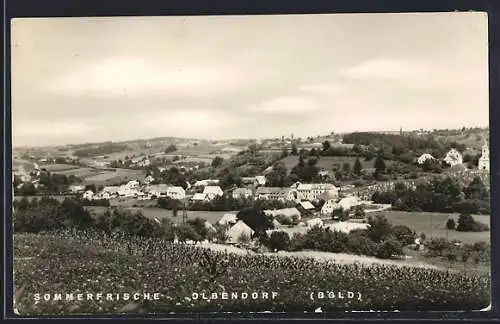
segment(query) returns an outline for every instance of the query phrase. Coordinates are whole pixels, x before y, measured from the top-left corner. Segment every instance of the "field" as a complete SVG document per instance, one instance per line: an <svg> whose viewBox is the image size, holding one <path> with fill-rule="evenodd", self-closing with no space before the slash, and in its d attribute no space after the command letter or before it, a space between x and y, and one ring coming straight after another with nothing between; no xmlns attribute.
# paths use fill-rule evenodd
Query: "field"
<svg viewBox="0 0 500 324"><path fill-rule="evenodd" d="M490 302L490 276L409 267L378 265L344 264L300 258L256 255L238 255L212 251L182 244L174 244L160 240L152 239L109 237L101 234L67 232L48 235L19 234L14 236L14 283L16 290L16 308L21 315L90 314L143 313L238 312L261 311L283 312L312 312L320 306L323 311L364 310L463 311L483 309ZM66 292L76 294L117 292L138 293L159 293L159 300L136 302L117 300L54 301L50 302L42 300L35 305L34 294L39 292L48 293ZM208 301L196 297L192 294L215 293L219 296L228 289L230 293L277 292L276 298L218 299L212 298ZM343 295L344 299L339 299L339 292ZM319 292L326 294L320 299Z"/></svg>
<svg viewBox="0 0 500 324"><path fill-rule="evenodd" d="M66 171L70 170L79 169L80 167L76 165L66 164L47 164L43 165L40 165L40 169L45 169L50 172L55 173L59 173L62 171Z"/></svg>
<svg viewBox="0 0 500 324"><path fill-rule="evenodd" d="M91 176L87 177L83 179L84 184L93 184L97 186L101 185L106 186L113 185L117 185L127 181L134 180L144 181L146 176L143 170L120 169L116 169L113 171L107 171Z"/></svg>
<svg viewBox="0 0 500 324"><path fill-rule="evenodd" d="M357 157L350 157L344 156L332 157L329 156L325 157L321 157L318 161L317 165L320 169L324 169L331 172L335 164L339 164L341 168L344 163L349 163L353 168L356 158ZM280 161L284 162L289 173L293 167L295 167L298 163L298 156L288 156ZM359 158L363 168L369 170L373 169L374 161L375 160L367 161L366 162L363 158ZM391 161L385 161L387 167L391 165Z"/></svg>
<svg viewBox="0 0 500 324"><path fill-rule="evenodd" d="M458 214L427 213L413 212L387 211L370 213L370 216L383 215L394 225L405 225L416 231L417 235L424 232L427 238L438 237L448 238L450 240L459 240L465 243L473 243L479 241L483 241L490 242L490 231L480 232L460 232L453 230L447 230L445 225L448 218L453 218L456 222L458 219ZM484 223L490 226L490 216L484 215L475 215L474 217L476 220Z"/></svg>
<svg viewBox="0 0 500 324"><path fill-rule="evenodd" d="M78 177L82 179L99 174L106 171L104 171L99 169L84 167L79 167L71 169L61 170L54 172L53 170L54 173L61 174L68 176L72 175Z"/></svg>
<svg viewBox="0 0 500 324"><path fill-rule="evenodd" d="M178 211L177 217L173 218L173 212L170 210L163 209L156 207L132 207L132 204L145 204L149 205L157 202L148 200L142 201L130 200L125 204L121 203L117 204L112 202L112 205L117 205L128 209L132 211L140 211L147 217L152 219L156 217L156 218L160 219L167 218L171 220L175 223L179 223L182 222L182 210ZM199 217L208 221L213 224L217 222L225 213L236 213L238 212L198 211L187 211L187 219L189 220L194 219ZM108 208L104 207L88 206L87 209L92 211L97 214L103 213Z"/></svg>

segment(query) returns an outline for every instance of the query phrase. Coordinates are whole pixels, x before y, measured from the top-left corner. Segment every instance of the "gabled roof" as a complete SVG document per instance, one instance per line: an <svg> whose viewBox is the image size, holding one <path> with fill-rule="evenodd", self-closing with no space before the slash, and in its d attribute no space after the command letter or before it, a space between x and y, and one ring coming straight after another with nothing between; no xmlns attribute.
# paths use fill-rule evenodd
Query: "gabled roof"
<svg viewBox="0 0 500 324"><path fill-rule="evenodd" d="M253 235L255 231L245 223L241 220L238 220L236 224L234 225L227 231L227 235L229 236L229 240L236 243L241 235L245 234L249 236Z"/></svg>
<svg viewBox="0 0 500 324"><path fill-rule="evenodd" d="M222 192L222 188L221 190L220 186L206 186L204 189L203 193L206 194L218 194Z"/></svg>
<svg viewBox="0 0 500 324"><path fill-rule="evenodd" d="M310 210L315 208L313 204L309 201L301 201L300 203L301 207L305 209L306 210Z"/></svg>
<svg viewBox="0 0 500 324"><path fill-rule="evenodd" d="M283 208L285 209L269 210L264 210L264 213L269 216L276 216L281 215L289 217L291 217L295 215L300 217L300 213L298 209L296 208Z"/></svg>
<svg viewBox="0 0 500 324"><path fill-rule="evenodd" d="M238 221L237 216L238 215L234 214L233 214L228 213L224 214L218 222L220 224L224 224L235 223Z"/></svg>

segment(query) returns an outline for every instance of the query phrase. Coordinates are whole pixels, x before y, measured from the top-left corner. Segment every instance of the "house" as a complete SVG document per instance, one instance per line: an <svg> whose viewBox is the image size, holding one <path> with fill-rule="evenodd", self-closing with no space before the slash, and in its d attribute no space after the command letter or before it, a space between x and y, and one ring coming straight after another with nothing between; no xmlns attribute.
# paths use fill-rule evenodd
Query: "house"
<svg viewBox="0 0 500 324"><path fill-rule="evenodd" d="M104 187L100 193L98 195L100 198L105 199L109 199L114 198L119 196L119 193L120 187L116 186L106 186L108 187Z"/></svg>
<svg viewBox="0 0 500 324"><path fill-rule="evenodd" d="M325 178L329 176L329 171L325 170L320 170L318 173L318 174L321 178Z"/></svg>
<svg viewBox="0 0 500 324"><path fill-rule="evenodd" d="M194 187L203 187L213 185L218 185L220 181L221 180L215 179L206 179L204 180L196 181L196 184L195 182Z"/></svg>
<svg viewBox="0 0 500 324"><path fill-rule="evenodd" d="M445 162L451 166L453 167L453 166L464 163L463 162L463 158L462 155L459 151L455 149L451 149L447 154L445 158L444 157L444 162Z"/></svg>
<svg viewBox="0 0 500 324"><path fill-rule="evenodd" d="M362 204L362 202L358 197L354 196L347 196L349 197L342 198L338 203L339 206L342 207L343 210L350 210L352 207L357 206Z"/></svg>
<svg viewBox="0 0 500 324"><path fill-rule="evenodd" d="M313 204L309 201L302 201L298 204L305 210L314 210L315 208Z"/></svg>
<svg viewBox="0 0 500 324"><path fill-rule="evenodd" d="M424 164L427 161L431 161L436 159L432 156L432 155L428 153L424 153L417 159L417 163L420 165Z"/></svg>
<svg viewBox="0 0 500 324"><path fill-rule="evenodd" d="M83 194L82 198L88 200L92 200L94 197L94 192L90 191L92 190L88 190Z"/></svg>
<svg viewBox="0 0 500 324"><path fill-rule="evenodd" d="M120 186L118 189L118 195L121 197L137 197L139 194L139 192L137 188L131 188L126 185L124 186Z"/></svg>
<svg viewBox="0 0 500 324"><path fill-rule="evenodd" d="M150 175L148 175L144 180L144 182L147 186L148 185L154 181L155 179Z"/></svg>
<svg viewBox="0 0 500 324"><path fill-rule="evenodd" d="M72 185L70 186L69 187L69 191L73 193L80 193L84 191L85 191L85 186L81 185Z"/></svg>
<svg viewBox="0 0 500 324"><path fill-rule="evenodd" d="M180 200L184 199L186 195L185 191L182 187L178 186L172 186L168 187L166 192L166 196L172 199L175 199Z"/></svg>
<svg viewBox="0 0 500 324"><path fill-rule="evenodd" d="M243 221L239 220L226 232L228 239L228 243L238 243L243 236L245 236L249 239L251 239L255 231L245 223Z"/></svg>
<svg viewBox="0 0 500 324"><path fill-rule="evenodd" d="M216 232L217 230L210 222L206 221L205 221L204 225L207 230L207 231L212 232Z"/></svg>
<svg viewBox="0 0 500 324"><path fill-rule="evenodd" d="M338 191L339 190L335 185L327 183L305 184L299 183L296 187L298 194L299 199L304 200L314 201L315 200L319 200L322 194L327 191Z"/></svg>
<svg viewBox="0 0 500 324"><path fill-rule="evenodd" d="M263 172L264 175L268 174L273 171L273 166L270 166L266 168Z"/></svg>
<svg viewBox="0 0 500 324"><path fill-rule="evenodd" d="M266 215L270 217L284 216L291 220L293 220L293 218L300 219L301 215L298 209L296 208L283 208L285 209L265 210L264 211L265 215Z"/></svg>
<svg viewBox="0 0 500 324"><path fill-rule="evenodd" d="M258 187L255 195L257 199L273 200L290 201L298 201L298 196L297 191L291 188L271 187Z"/></svg>
<svg viewBox="0 0 500 324"><path fill-rule="evenodd" d="M319 218L315 218L306 221L306 226L309 227L319 226L323 226L323 221Z"/></svg>
<svg viewBox="0 0 500 324"><path fill-rule="evenodd" d="M272 223L274 228L274 229L278 229L282 227L282 225L277 219L273 219Z"/></svg>
<svg viewBox="0 0 500 324"><path fill-rule="evenodd" d="M205 194L203 193L195 193L191 199L193 201L197 202L201 202L208 201L209 200Z"/></svg>
<svg viewBox="0 0 500 324"><path fill-rule="evenodd" d="M258 185L258 181L257 181L256 177L242 177L241 179L243 184L246 185L251 185L256 186Z"/></svg>
<svg viewBox="0 0 500 324"><path fill-rule="evenodd" d="M326 201L322 207L321 212L322 215L331 215L335 209L336 210L342 208L342 206L337 203L337 199L328 199L330 200L326 200Z"/></svg>
<svg viewBox="0 0 500 324"><path fill-rule="evenodd" d="M220 197L224 194L222 189L218 186L206 186L204 189L203 194L206 195L207 199L212 200L216 198L216 197Z"/></svg>
<svg viewBox="0 0 500 324"><path fill-rule="evenodd" d="M150 196L161 197L166 197L167 195L167 193L170 187L166 184L159 184L155 185L151 185L145 188L145 192L149 193Z"/></svg>
<svg viewBox="0 0 500 324"><path fill-rule="evenodd" d="M255 178L257 182L258 185L260 186L264 186L267 182L267 180L265 176L256 176Z"/></svg>
<svg viewBox="0 0 500 324"><path fill-rule="evenodd" d="M128 189L138 189L140 186L140 184L138 180L132 180L128 182L124 187Z"/></svg>
<svg viewBox="0 0 500 324"><path fill-rule="evenodd" d="M224 214L218 222L218 224L223 225L234 224L238 221L237 216L236 214L227 213L225 214Z"/></svg>
<svg viewBox="0 0 500 324"><path fill-rule="evenodd" d="M486 140L482 148L482 154L479 160L478 164L478 168L481 170L485 170L489 171L490 169L489 149L488 142L487 144Z"/></svg>
<svg viewBox="0 0 500 324"><path fill-rule="evenodd" d="M250 198L253 194L252 190L251 190L247 188L235 188L237 189L233 190L232 195L233 199Z"/></svg>

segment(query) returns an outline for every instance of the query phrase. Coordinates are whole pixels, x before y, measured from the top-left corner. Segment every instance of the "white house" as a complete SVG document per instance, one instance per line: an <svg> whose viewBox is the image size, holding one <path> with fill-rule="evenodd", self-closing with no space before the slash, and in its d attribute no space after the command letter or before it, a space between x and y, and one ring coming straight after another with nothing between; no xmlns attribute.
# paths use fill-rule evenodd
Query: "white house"
<svg viewBox="0 0 500 324"><path fill-rule="evenodd" d="M149 175L144 179L144 183L147 185L148 185L154 181L154 178L150 175Z"/></svg>
<svg viewBox="0 0 500 324"><path fill-rule="evenodd" d="M417 163L421 165L425 163L425 162L430 160L431 161L436 159L432 156L432 155L428 153L424 153L417 159Z"/></svg>
<svg viewBox="0 0 500 324"><path fill-rule="evenodd" d="M182 187L178 186L172 186L168 187L166 192L166 196L172 199L176 199L179 200L184 199L186 195L185 191Z"/></svg>
<svg viewBox="0 0 500 324"><path fill-rule="evenodd" d="M79 193L84 191L85 190L85 186L81 185L71 185L69 188L70 192L75 193Z"/></svg>
<svg viewBox="0 0 500 324"><path fill-rule="evenodd" d="M92 200L94 197L94 193L90 190L88 190L83 194L82 198L88 200Z"/></svg>
<svg viewBox="0 0 500 324"><path fill-rule="evenodd" d="M296 188L298 195L299 199L304 200L314 201L315 200L319 200L322 194L327 191L338 191L339 190L335 185L327 183L305 184L299 183Z"/></svg>
<svg viewBox="0 0 500 324"><path fill-rule="evenodd" d="M482 154L479 160L478 164L478 168L481 170L485 170L489 171L490 170L490 166L489 149L488 142L485 141L485 142L482 148Z"/></svg>
<svg viewBox="0 0 500 324"><path fill-rule="evenodd" d="M99 198L105 199L109 199L114 198L119 196L119 188L121 187L115 186L106 186L108 187L104 187L100 193L98 194Z"/></svg>
<svg viewBox="0 0 500 324"><path fill-rule="evenodd" d="M296 190L291 188L271 187L258 187L255 195L257 199L271 200L292 201L299 201L298 194Z"/></svg>
<svg viewBox="0 0 500 324"><path fill-rule="evenodd" d="M258 185L260 186L264 186L267 182L267 181L266 177L262 175L263 176L256 176L255 178L257 182Z"/></svg>
<svg viewBox="0 0 500 324"><path fill-rule="evenodd" d="M194 187L202 187L214 185L218 185L220 181L221 180L215 179L206 179L204 180L200 180L195 182Z"/></svg>
<svg viewBox="0 0 500 324"><path fill-rule="evenodd" d="M230 243L238 243L240 239L243 235L251 239L252 235L254 234L254 230L245 223L240 220L235 224L227 231L228 241Z"/></svg>
<svg viewBox="0 0 500 324"><path fill-rule="evenodd" d="M252 190L247 188L235 188L237 189L233 190L232 195L233 199L250 198L253 194Z"/></svg>
<svg viewBox="0 0 500 324"><path fill-rule="evenodd" d="M444 159L445 162L451 166L453 166L464 163L463 162L463 158L461 153L455 149L451 149L447 154L445 158Z"/></svg>
<svg viewBox="0 0 500 324"><path fill-rule="evenodd" d="M236 214L227 213L225 214L224 214L218 222L218 224L223 225L234 224L238 221L237 216Z"/></svg>
<svg viewBox="0 0 500 324"><path fill-rule="evenodd" d="M321 212L322 215L330 215L332 214L334 210L342 208L342 206L337 203L337 199L329 199L328 201L327 199L322 207Z"/></svg>
<svg viewBox="0 0 500 324"><path fill-rule="evenodd" d="M124 187L128 189L138 189L140 186L140 184L138 180L132 180L128 182Z"/></svg>
<svg viewBox="0 0 500 324"><path fill-rule="evenodd" d="M203 194L205 194L207 198L207 199L212 200L216 198L216 197L220 197L224 194L222 189L218 186L206 186L204 189Z"/></svg>
<svg viewBox="0 0 500 324"><path fill-rule="evenodd" d="M162 197L166 197L167 195L167 193L170 187L166 184L158 184L154 185L150 185L144 190L151 196Z"/></svg>

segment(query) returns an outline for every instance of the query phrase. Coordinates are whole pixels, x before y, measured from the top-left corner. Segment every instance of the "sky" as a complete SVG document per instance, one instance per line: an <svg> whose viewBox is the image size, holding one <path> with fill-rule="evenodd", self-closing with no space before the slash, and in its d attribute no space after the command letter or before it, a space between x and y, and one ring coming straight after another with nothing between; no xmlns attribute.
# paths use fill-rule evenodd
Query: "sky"
<svg viewBox="0 0 500 324"><path fill-rule="evenodd" d="M14 146L60 145L74 143L127 140L167 136L215 139L280 137L291 134L303 137L353 131L450 128L488 126L488 65L487 16L483 13L431 13L401 14L354 14L227 16L68 18L19 18L11 22L12 137Z"/></svg>

